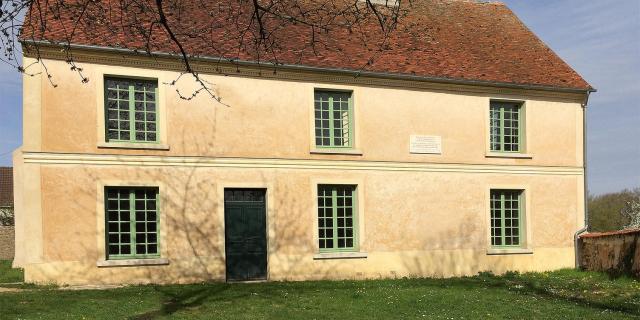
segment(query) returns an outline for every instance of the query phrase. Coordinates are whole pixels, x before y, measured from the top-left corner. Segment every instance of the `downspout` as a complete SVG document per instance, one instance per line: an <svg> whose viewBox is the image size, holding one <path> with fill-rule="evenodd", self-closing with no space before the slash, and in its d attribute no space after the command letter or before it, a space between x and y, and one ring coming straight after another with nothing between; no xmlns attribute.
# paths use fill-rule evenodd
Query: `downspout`
<svg viewBox="0 0 640 320"><path fill-rule="evenodd" d="M590 93L595 92L595 89L591 89L586 92L586 96L584 102L582 103L583 113L583 172L584 186L583 190L584 194L584 227L578 230L574 235L575 264L576 269L580 267L581 253L579 245L579 236L584 233L588 231L589 227L588 193L587 161L587 106L589 98Z"/></svg>

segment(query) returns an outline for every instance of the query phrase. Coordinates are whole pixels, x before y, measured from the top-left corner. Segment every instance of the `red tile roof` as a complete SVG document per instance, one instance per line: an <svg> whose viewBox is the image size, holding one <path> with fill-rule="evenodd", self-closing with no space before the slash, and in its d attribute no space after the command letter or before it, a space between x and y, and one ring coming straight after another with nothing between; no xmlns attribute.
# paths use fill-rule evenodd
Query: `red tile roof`
<svg viewBox="0 0 640 320"><path fill-rule="evenodd" d="M0 167L0 207L13 206L13 167Z"/></svg>
<svg viewBox="0 0 640 320"><path fill-rule="evenodd" d="M399 74L459 80L528 85L586 90L591 88L589 84L528 29L505 4L494 2L487 3L469 0L413 0L407 16L401 19L398 30L392 34L384 51L378 55L371 44L382 40L380 29L373 17L358 30L351 32L345 27L333 29L327 36L318 32L315 52L309 45L310 29L302 24L281 24L273 35L277 41L272 55L252 48L247 40L241 48L238 41L250 15L246 1L229 0L225 1L184 1L184 6L179 13L167 6L169 21L184 46L191 55L329 68ZM144 16L150 12L140 13L120 9L118 0L105 0L95 3L109 9L101 11L92 6L85 14L80 27L76 28L70 42L77 44L145 50L145 39L141 34L149 29ZM53 14L37 14L32 16L43 16L48 26L44 32L40 27L41 19L32 19L32 24L25 26L21 36L22 40L41 40L65 43L75 23L72 18L79 8L70 6ZM149 49L159 52L178 53L177 48L157 25L152 34L153 40ZM134 18L143 21L145 27L138 29L129 24ZM239 19L230 21L228 10L240 10Z"/></svg>

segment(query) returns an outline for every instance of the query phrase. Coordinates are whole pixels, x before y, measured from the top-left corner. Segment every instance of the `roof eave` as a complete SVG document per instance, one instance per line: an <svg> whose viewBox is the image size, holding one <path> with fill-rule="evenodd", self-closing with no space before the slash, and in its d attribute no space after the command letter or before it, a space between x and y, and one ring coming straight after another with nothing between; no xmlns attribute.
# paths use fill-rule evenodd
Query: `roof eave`
<svg viewBox="0 0 640 320"><path fill-rule="evenodd" d="M234 59L210 56L193 56L189 58L199 61L222 62L232 63L241 66L267 66L277 68L283 68L293 70L337 73L355 76L369 76L400 80L407 80L431 82L450 84L484 86L517 89L549 91L571 93L590 93L598 91L591 86L584 88L562 87L531 84L526 84L480 80L413 75L411 74L378 72L372 71L322 67L293 64L285 64ZM181 59L183 57L179 54L163 52L147 52L126 48L118 48L103 46L62 43L58 43L42 40L20 39L21 44L43 45L64 47L72 49L126 53L126 54L145 55L159 57L164 57Z"/></svg>

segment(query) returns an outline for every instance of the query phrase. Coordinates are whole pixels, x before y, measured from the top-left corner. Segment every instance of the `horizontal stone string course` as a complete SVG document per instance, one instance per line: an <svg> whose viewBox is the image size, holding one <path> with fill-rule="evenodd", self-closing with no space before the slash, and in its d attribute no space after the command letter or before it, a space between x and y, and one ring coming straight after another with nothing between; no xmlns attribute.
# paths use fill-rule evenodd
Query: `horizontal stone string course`
<svg viewBox="0 0 640 320"><path fill-rule="evenodd" d="M242 158L187 157L171 156L164 157L148 156L68 154L44 153L32 153L26 152L24 155L25 163L54 164L58 165L63 164L142 166L174 166L197 167L229 167L262 168L318 169L343 170L412 171L437 172L499 173L526 174L575 175L582 175L584 170L580 167L560 167L538 166L461 164L433 163L382 162L374 161L332 161Z"/></svg>

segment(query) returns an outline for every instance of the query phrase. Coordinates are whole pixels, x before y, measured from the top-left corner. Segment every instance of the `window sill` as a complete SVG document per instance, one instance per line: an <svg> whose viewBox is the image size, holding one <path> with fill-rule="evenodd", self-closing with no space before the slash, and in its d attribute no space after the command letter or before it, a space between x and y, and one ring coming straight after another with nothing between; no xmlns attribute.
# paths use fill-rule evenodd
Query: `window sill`
<svg viewBox="0 0 640 320"><path fill-rule="evenodd" d="M129 266L144 266L165 265L169 265L169 260L165 258L154 258L152 259L134 259L112 260L101 260L97 261L97 267L108 267Z"/></svg>
<svg viewBox="0 0 640 320"><path fill-rule="evenodd" d="M506 153L496 152L486 152L485 157L490 158L506 158L527 159L532 159L534 155L522 153L510 153L504 152Z"/></svg>
<svg viewBox="0 0 640 320"><path fill-rule="evenodd" d="M362 151L354 149L334 149L329 148L325 149L313 149L309 152L312 154L329 154L348 155L363 155Z"/></svg>
<svg viewBox="0 0 640 320"><path fill-rule="evenodd" d="M532 249L524 248L509 248L505 249L493 248L489 248L491 249L487 249L487 255L502 255L523 254L533 254L533 250Z"/></svg>
<svg viewBox="0 0 640 320"><path fill-rule="evenodd" d="M367 258L367 253L365 252L338 252L334 253L319 253L314 255L313 258L315 260L339 259L360 259Z"/></svg>
<svg viewBox="0 0 640 320"><path fill-rule="evenodd" d="M98 143L98 148L103 148L126 149L150 150L170 150L169 146L165 144L139 143L131 143L109 142Z"/></svg>

